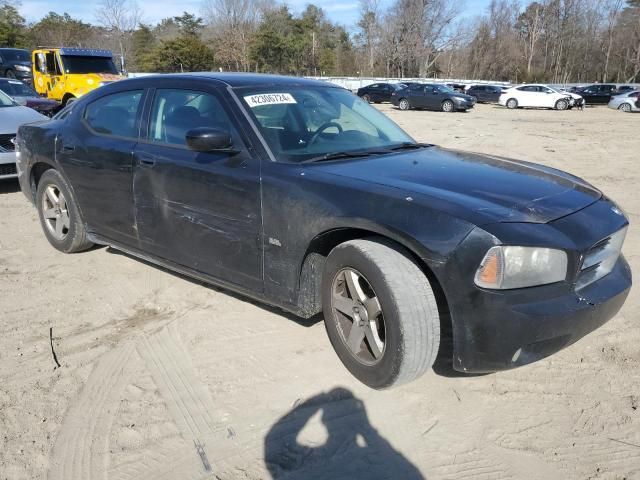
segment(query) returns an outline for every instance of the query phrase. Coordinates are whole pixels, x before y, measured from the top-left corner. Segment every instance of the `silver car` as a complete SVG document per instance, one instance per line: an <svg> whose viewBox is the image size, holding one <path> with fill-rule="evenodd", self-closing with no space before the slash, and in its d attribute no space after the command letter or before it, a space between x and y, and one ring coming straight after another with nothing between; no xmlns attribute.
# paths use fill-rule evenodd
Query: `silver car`
<svg viewBox="0 0 640 480"><path fill-rule="evenodd" d="M620 110L626 112L636 112L640 111L640 109L637 104L639 99L640 91L632 91L634 92L620 94L613 97L608 104L608 107L613 109Z"/></svg>
<svg viewBox="0 0 640 480"><path fill-rule="evenodd" d="M0 90L0 180L17 177L16 160L16 155L14 141L18 127L24 124L48 119L44 116L29 107L21 106Z"/></svg>

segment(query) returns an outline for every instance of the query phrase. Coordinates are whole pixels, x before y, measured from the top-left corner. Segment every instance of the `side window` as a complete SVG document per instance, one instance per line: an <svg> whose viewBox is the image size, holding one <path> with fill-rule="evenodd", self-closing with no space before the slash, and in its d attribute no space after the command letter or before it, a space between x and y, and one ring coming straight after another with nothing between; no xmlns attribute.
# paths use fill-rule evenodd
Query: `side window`
<svg viewBox="0 0 640 480"><path fill-rule="evenodd" d="M91 129L100 134L111 135L130 138L138 138L137 119L137 115L143 90L135 90L116 93L102 97L89 104L84 113L84 121Z"/></svg>
<svg viewBox="0 0 640 480"><path fill-rule="evenodd" d="M188 131L201 127L215 128L228 131L234 139L234 142L239 141L227 114L217 98L213 94L197 91L174 89L157 89L151 111L149 141L181 146L186 145L186 135Z"/></svg>
<svg viewBox="0 0 640 480"><path fill-rule="evenodd" d="M415 92L417 92L423 90L423 86L419 84L415 84L410 87L410 91Z"/></svg>
<svg viewBox="0 0 640 480"><path fill-rule="evenodd" d="M373 84L368 86L370 87L368 88L375 89L376 89L380 87L380 85L378 84Z"/></svg>

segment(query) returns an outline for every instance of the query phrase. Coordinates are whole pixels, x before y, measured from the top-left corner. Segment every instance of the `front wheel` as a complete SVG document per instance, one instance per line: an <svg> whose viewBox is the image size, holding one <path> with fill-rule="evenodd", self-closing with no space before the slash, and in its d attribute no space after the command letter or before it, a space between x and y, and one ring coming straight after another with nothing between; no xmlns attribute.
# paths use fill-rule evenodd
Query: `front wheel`
<svg viewBox="0 0 640 480"><path fill-rule="evenodd" d="M568 106L569 108L569 103L567 100L561 99L556 102L555 107L556 110L561 110L559 111L567 110Z"/></svg>
<svg viewBox="0 0 640 480"><path fill-rule="evenodd" d="M46 237L53 247L65 253L74 253L88 249L93 245L87 238L86 230L80 216L78 208L72 196L70 188L60 173L53 169L49 169L42 176L38 184L36 196L36 205L38 210L40 221Z"/></svg>
<svg viewBox="0 0 640 480"><path fill-rule="evenodd" d="M443 102L441 107L443 112L445 112L449 113L454 111L455 107L453 101L450 100L446 100Z"/></svg>
<svg viewBox="0 0 640 480"><path fill-rule="evenodd" d="M422 271L404 250L383 239L370 238L349 241L339 245L331 251L325 264L322 283L322 298L326 329L333 347L346 368L360 381L374 389L382 389L408 382L418 378L433 365L439 348L440 328L438 308L429 281Z"/></svg>
<svg viewBox="0 0 640 480"><path fill-rule="evenodd" d="M409 99L403 98L399 101L399 106L400 110L409 110L410 108L410 104L408 100Z"/></svg>
<svg viewBox="0 0 640 480"><path fill-rule="evenodd" d="M371 103L371 98L369 94L366 94L362 97L365 102L370 103Z"/></svg>

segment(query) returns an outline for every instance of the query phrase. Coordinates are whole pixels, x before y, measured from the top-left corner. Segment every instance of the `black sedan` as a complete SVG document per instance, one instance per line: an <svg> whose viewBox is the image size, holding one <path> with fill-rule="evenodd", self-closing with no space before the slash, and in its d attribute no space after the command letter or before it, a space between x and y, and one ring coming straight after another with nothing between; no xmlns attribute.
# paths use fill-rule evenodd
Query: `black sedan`
<svg viewBox="0 0 640 480"><path fill-rule="evenodd" d="M44 115L51 116L60 108L60 104L55 101L41 97L29 86L18 80L2 78L0 78L0 90L12 98L19 104L33 109Z"/></svg>
<svg viewBox="0 0 640 480"><path fill-rule="evenodd" d="M466 92L467 95L475 97L478 103L488 102L486 103L497 103L503 91L502 87L493 85L472 85Z"/></svg>
<svg viewBox="0 0 640 480"><path fill-rule="evenodd" d="M440 110L445 112L466 111L474 107L476 101L474 97L454 91L453 89L445 85L437 84L417 84L406 88L398 90L392 94L391 103L403 110L407 110L415 108L421 109Z"/></svg>
<svg viewBox="0 0 640 480"><path fill-rule="evenodd" d="M616 94L617 90L617 86L613 84L596 84L578 89L574 92L582 96L587 105L598 105L596 104L604 105L608 104L612 96Z"/></svg>
<svg viewBox="0 0 640 480"><path fill-rule="evenodd" d="M342 362L359 380L376 389L414 380L432 365L440 347L440 332L453 332L453 368L467 372L486 372L516 367L538 360L574 342L613 317L625 301L631 285L631 272L621 250L629 222L622 211L596 188L571 175L544 166L489 156L458 152L418 143L378 110L342 88L314 80L259 75L203 73L144 77L113 83L88 94L47 122L20 127L17 137L20 187L37 209L44 234L54 248L68 253L86 250L94 244L109 245L156 264L310 318L322 311L329 338Z"/></svg>
<svg viewBox="0 0 640 480"><path fill-rule="evenodd" d="M391 97L394 92L405 87L405 84L393 83L375 83L358 89L357 95L367 102L372 103L379 103L391 101Z"/></svg>

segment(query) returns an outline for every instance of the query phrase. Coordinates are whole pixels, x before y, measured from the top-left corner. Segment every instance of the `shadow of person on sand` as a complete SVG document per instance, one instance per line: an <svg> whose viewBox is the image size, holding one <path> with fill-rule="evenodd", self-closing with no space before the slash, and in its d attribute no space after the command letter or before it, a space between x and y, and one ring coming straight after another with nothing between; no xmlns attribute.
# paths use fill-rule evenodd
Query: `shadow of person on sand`
<svg viewBox="0 0 640 480"><path fill-rule="evenodd" d="M418 469L386 441L369 422L364 403L345 388L336 388L329 392L317 395L298 405L276 422L267 434L264 445L266 465L273 479L338 480L370 480L387 479L424 480Z"/></svg>

